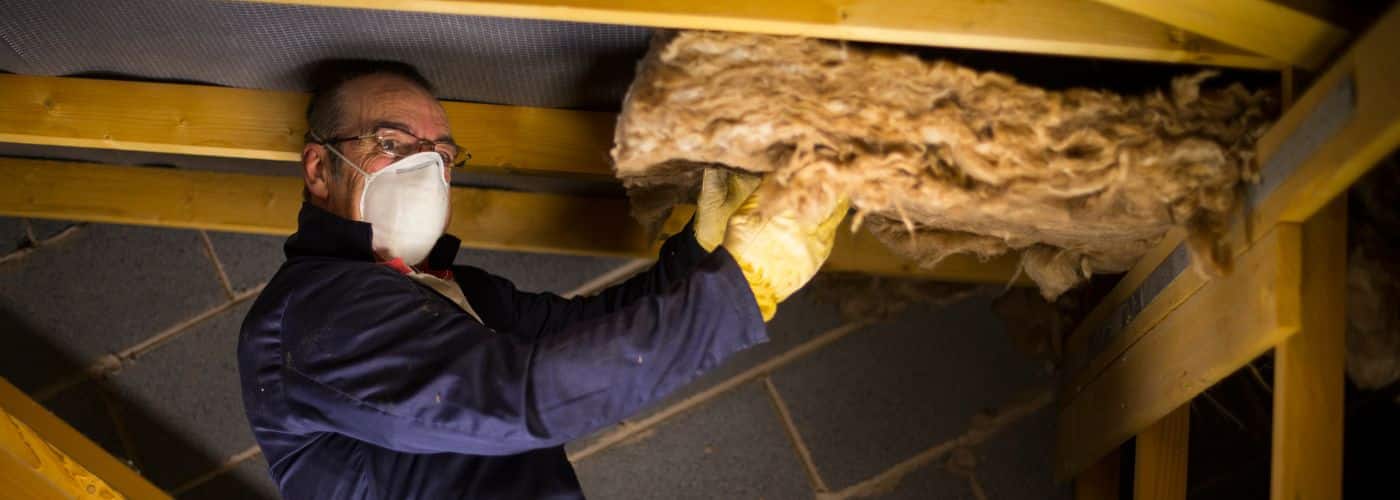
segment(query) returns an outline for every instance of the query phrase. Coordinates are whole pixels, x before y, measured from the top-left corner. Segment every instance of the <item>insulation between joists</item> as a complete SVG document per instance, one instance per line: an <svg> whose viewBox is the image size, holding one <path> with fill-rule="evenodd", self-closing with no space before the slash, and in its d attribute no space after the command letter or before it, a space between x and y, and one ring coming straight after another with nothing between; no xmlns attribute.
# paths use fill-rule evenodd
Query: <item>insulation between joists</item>
<svg viewBox="0 0 1400 500"><path fill-rule="evenodd" d="M1024 269L1050 299L1096 272L1122 272L1176 225L1188 228L1199 261L1211 268L1222 266L1212 246L1238 198L1239 185L1256 177L1252 146L1273 117L1273 97L1237 84L1207 89L1201 84L1215 75L1209 71L1174 79L1167 90L1134 97L1087 89L1052 91L1021 84L1011 77L892 51L803 38L714 32L668 32L657 35L627 96L616 133L615 172L629 190L637 217L653 225L675 204L692 200L703 168L722 168L775 175L785 183L783 202L802 207L833 196L849 196L859 222L899 254L928 266L955 252L990 257L1014 250L1025 250Z"/></svg>

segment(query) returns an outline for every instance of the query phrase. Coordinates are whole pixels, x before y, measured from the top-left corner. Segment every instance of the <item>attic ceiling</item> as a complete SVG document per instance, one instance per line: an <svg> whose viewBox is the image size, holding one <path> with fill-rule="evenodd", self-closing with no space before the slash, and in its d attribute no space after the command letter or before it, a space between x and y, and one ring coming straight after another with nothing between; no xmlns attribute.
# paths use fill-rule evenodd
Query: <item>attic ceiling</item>
<svg viewBox="0 0 1400 500"><path fill-rule="evenodd" d="M24 75L73 76L192 83L265 90L304 90L303 78L311 65L330 58L369 58L405 61L418 67L447 100L520 106L529 119L506 113L501 120L467 120L453 127L478 134L483 167L453 175L458 186L577 196L566 200L578 207L597 207L596 199L621 197L605 153L612 139L610 115L582 113L542 120L533 108L563 108L616 111L652 32L645 27L463 15L208 0L105 2L18 0L4 3L0 29L0 69ZM1075 23L1100 22L1133 32L1178 33L1180 29L1087 0L1047 6L1047 0L1026 0L993 6L955 1L930 25L951 33L977 29L1012 45L996 44L950 47L901 47L927 58L947 59L978 69L1006 72L1029 84L1051 88L1086 86L1135 93L1162 87L1172 77L1200 70L1182 61L1229 63L1270 61L1201 37L1186 36L1190 54L1180 54L1180 47L1150 36L1084 36ZM182 148L183 141L204 145L230 143L247 119L259 123L260 140L299 136L300 109L283 108L272 122L243 102L206 92L188 103L161 93L128 100L126 106L64 122L32 106L92 111L103 97L54 94L42 83L34 93L12 92L19 115L44 119L18 123L18 140L0 144L0 156L210 170L259 175L258 186L273 186L272 175L294 176L297 145L275 151L278 161L224 150L215 154ZM181 115L185 108L219 108L208 123L197 121L188 129L207 133L188 135L181 117L175 131L157 130L159 137L136 138L126 132ZM1138 60L1101 59L1102 51L1055 51L1056 42L1089 40L1149 51ZM966 23L970 16L1024 14L1020 9L1070 11L1033 29L1012 22ZM1254 87L1275 85L1277 72L1230 68L1219 81L1244 81ZM519 175L510 169L543 161L532 155L541 150L551 159L566 158ZM555 230L538 231L550 240L530 248L556 251ZM87 130L89 142L66 141L76 128ZM530 197L537 209L561 200L551 197ZM48 127L43 141L26 140L24 134ZM505 238L486 233L481 241L495 244ZM43 216L83 219L67 211ZM301 201L293 194L284 205L293 209ZM903 262L867 257L865 263ZM995 272L995 281L1006 281L1010 273ZM618 23L635 22L622 16L605 20ZM403 4L407 8L426 8L436 4ZM896 273L912 272L896 263ZM152 149L154 142L174 147ZM840 247L832 262L842 262ZM899 24L886 15L877 20ZM553 219L534 218L536 225ZM505 175L490 173L499 166ZM868 250L851 254L868 257Z"/></svg>
<svg viewBox="0 0 1400 500"><path fill-rule="evenodd" d="M435 86L440 99L537 107L617 111L636 64L645 53L652 29L646 27L381 10L373 10L212 0L136 0L116 2L73 0L6 0L0 8L0 71L24 75L72 76L189 83L253 89L305 91L306 70L315 62L335 58L366 58L404 61L417 67ZM927 58L940 58L983 69L1008 72L1029 83L1054 88L1088 84L1133 93L1156 88L1174 76L1196 70L1194 66L926 47L905 47ZM85 161L121 165L171 166L180 168L284 176L297 174L288 162L0 143L0 156ZM454 185L619 198L623 190L609 178L520 176L473 171L455 173ZM1275 76L1269 72L1230 70L1231 77L1266 84Z"/></svg>
<svg viewBox="0 0 1400 500"><path fill-rule="evenodd" d="M343 9L200 0L140 0L117 2L70 0L13 0L5 2L0 20L0 70L16 74L110 76L118 78L202 83L233 87L279 90L306 90L302 81L308 64L331 57L400 60L414 65L437 86L439 97L452 100L558 108L615 109L631 79L633 64L645 51L650 29L637 27L373 10Z"/></svg>
<svg viewBox="0 0 1400 500"><path fill-rule="evenodd" d="M0 71L28 75L71 76L193 83L256 89L306 91L304 79L310 64L326 59L355 58L395 60L413 64L435 85L440 99L537 107L616 111L652 32L648 27L463 15L213 0L136 0L117 2L70 0L11 0L4 2L0 25ZM929 47L903 47L925 57L947 59L982 70L1003 71L1027 83L1054 88L1086 86L1136 93L1163 86L1171 77L1197 70L1195 65ZM1227 78L1272 85L1273 71L1228 70ZM1199 43L1213 50L1238 51L1198 36Z"/></svg>

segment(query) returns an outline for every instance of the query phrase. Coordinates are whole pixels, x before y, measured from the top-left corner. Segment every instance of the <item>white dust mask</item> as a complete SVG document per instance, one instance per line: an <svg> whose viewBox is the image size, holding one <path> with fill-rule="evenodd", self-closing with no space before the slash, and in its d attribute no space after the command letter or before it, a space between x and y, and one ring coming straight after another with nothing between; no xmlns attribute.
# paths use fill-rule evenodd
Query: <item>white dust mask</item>
<svg viewBox="0 0 1400 500"><path fill-rule="evenodd" d="M372 225L372 245L377 254L387 259L400 258L408 265L417 265L425 259L445 230L449 213L449 184L445 177L443 157L437 152L425 151L406 156L371 174L341 156L349 164L365 177L359 207L362 220Z"/></svg>

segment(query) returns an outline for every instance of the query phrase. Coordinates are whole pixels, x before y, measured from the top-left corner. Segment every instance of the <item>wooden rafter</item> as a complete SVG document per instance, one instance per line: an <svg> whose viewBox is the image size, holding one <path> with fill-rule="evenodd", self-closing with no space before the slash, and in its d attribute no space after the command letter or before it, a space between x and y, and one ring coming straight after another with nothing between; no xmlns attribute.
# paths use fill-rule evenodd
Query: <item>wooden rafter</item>
<svg viewBox="0 0 1400 500"><path fill-rule="evenodd" d="M1393 9L1382 20L1309 89L1258 143L1258 155L1265 168L1262 186L1268 193L1251 195L1246 224L1237 224L1225 241L1239 252L1278 222L1302 223L1339 195L1382 158L1400 146L1400 95L1391 89L1400 88L1400 58L1391 47L1400 46L1400 9ZM1081 324L1067 344L1070 391L1081 386L1119 353L1093 343L1114 310L1127 303L1165 260L1178 253L1184 234L1172 233L1136 264Z"/></svg>
<svg viewBox="0 0 1400 500"><path fill-rule="evenodd" d="M0 184L0 215L204 229L282 235L294 232L302 185L300 178L218 173L186 170L112 166L0 157L0 175L11 181ZM625 200L591 198L458 187L452 189L453 211L449 232L461 238L465 246L490 249L649 258L655 256L656 248L630 218ZM924 276L948 281L1006 284L1017 274L1018 256L1010 255L984 262L969 256L952 256L932 269L922 269L893 255L865 232L853 234L842 228L825 270L866 272L871 274ZM679 210L667 227L677 231L689 215Z"/></svg>
<svg viewBox="0 0 1400 500"><path fill-rule="evenodd" d="M1184 274L1157 300L1122 335L1121 354L1098 375L1084 383L1067 401L1058 418L1057 472L1060 477L1071 478L1114 448L1153 425L1192 398L1300 329L1298 301L1301 277L1300 232L1297 224L1281 224L1239 257L1236 269L1229 279L1205 280L1192 273Z"/></svg>
<svg viewBox="0 0 1400 500"><path fill-rule="evenodd" d="M1319 69L1325 67L1328 57L1347 39L1345 31L1325 21L1268 0L1098 0L1115 7L1138 14L1296 66L1308 69Z"/></svg>
<svg viewBox="0 0 1400 500"><path fill-rule="evenodd" d="M9 498L50 499L90 499L167 500L171 497L162 491L23 393L4 379L0 379L0 493Z"/></svg>
<svg viewBox="0 0 1400 500"><path fill-rule="evenodd" d="M725 0L676 0L649 2L622 0L256 0L271 3L390 10L612 24L668 28L735 31L804 36L833 39L1087 57L1255 68L1281 68L1277 61L1187 33L1175 27L1088 0L947 0L934 3L908 0L777 1Z"/></svg>
<svg viewBox="0 0 1400 500"><path fill-rule="evenodd" d="M1277 345L1298 329L1294 320L1284 321L1278 311L1297 311L1301 298L1284 296L1281 282L1248 284L1264 275L1246 266L1264 248L1259 245L1312 219L1387 154L1400 147L1400 93L1400 56L1393 48L1400 45L1400 8L1392 8L1310 88L1259 143L1258 152L1264 167L1262 182L1250 190L1244 224L1236 224L1224 242L1241 261L1229 275L1211 280L1185 270L1181 234L1173 234L1140 261L1078 327L1066 345L1066 380L1060 396L1067 403L1061 415L1059 476L1071 477L1215 380L1216 375L1231 373L1264 349ZM1205 356L1195 349L1188 351L1173 348L1189 341L1214 309L1208 296L1230 307L1230 317L1209 324L1210 336L1197 339L1197 346L1212 346L1211 353L1234 352L1227 356ZM1154 390L1146 386L1183 373L1179 384ZM1237 293L1218 294L1225 288L1235 288ZM1248 323L1271 320L1275 326ZM1123 391L1131 389L1141 394L1131 397Z"/></svg>

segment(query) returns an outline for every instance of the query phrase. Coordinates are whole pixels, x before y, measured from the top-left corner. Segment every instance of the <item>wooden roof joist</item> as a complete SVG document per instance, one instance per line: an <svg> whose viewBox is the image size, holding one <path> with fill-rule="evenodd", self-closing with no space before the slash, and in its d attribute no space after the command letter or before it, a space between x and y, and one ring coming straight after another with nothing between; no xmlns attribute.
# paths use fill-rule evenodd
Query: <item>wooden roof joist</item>
<svg viewBox="0 0 1400 500"><path fill-rule="evenodd" d="M1300 299L1279 296L1279 283L1259 282L1248 262L1259 252L1274 252L1276 262L1282 250L1264 250L1270 234L1287 234L1319 214L1384 157L1400 147L1400 71L1400 8L1392 8L1318 79L1258 143L1262 182L1250 187L1241 225L1237 223L1224 242L1240 260L1232 274L1208 280L1188 270L1188 259L1181 234L1173 233L1138 262L1083 321L1067 342L1061 399L1066 402L1061 426L1058 475L1069 478L1210 384L1193 382L1168 393L1143 392L1151 398L1176 398L1172 401L1106 401L1101 394L1123 399L1130 390L1149 390L1141 385L1152 379L1188 373L1210 383L1240 367L1259 352L1255 347L1212 358L1205 365L1198 350L1172 350L1176 345L1204 345L1189 339L1202 323L1187 323L1182 317L1213 312L1212 299L1200 299L1211 290L1265 290L1215 295L1229 306L1230 316L1210 324L1212 341L1232 349L1247 335L1263 335L1269 348L1284 340L1295 328L1264 330L1255 323L1279 318L1283 301ZM1102 414L1082 422L1083 410L1073 410L1085 398L1093 398ZM1167 350L1146 359L1140 357L1159 348ZM1260 293L1272 297L1273 303L1260 303ZM1334 276L1307 276L1303 279L1341 279ZM1129 358L1137 368L1123 368ZM1252 279L1254 285L1238 288Z"/></svg>
<svg viewBox="0 0 1400 500"><path fill-rule="evenodd" d="M170 499L170 495L156 487L138 473L43 407L7 381L0 377L0 431L0 486L8 497L40 499L60 498L153 500Z"/></svg>
<svg viewBox="0 0 1400 500"><path fill-rule="evenodd" d="M934 3L908 0L858 0L835 2L794 0L759 2L748 0L686 0L662 2L640 2L625 0L254 0L272 3L596 23L669 28L750 32L872 42L1070 56L1252 68L1282 68L1288 63L1239 49L1136 14L1088 0L947 0ZM1294 34L1280 31L1285 38Z"/></svg>
<svg viewBox="0 0 1400 500"><path fill-rule="evenodd" d="M306 94L177 84L111 81L73 78L0 75L0 142L298 162L305 128ZM232 175L185 171L85 166L48 162L41 170L31 161L0 159L6 169L23 167L26 181L6 186L3 214L288 235L293 229L301 195L297 179ZM453 231L472 247L527 251L645 257L654 255L627 214L626 201L458 188ZM467 168L538 175L611 177L608 157L614 117L611 113L445 102L456 136L475 156ZM1018 263L1012 257L983 263L971 258L955 258L928 272L892 256L879 244L863 233L852 238L844 234L828 269L895 275L921 275L953 281L1004 283L1011 280ZM115 192L101 184L131 187L131 192ZM31 188L55 197L45 198L26 192ZM241 214L236 207L259 207Z"/></svg>
<svg viewBox="0 0 1400 500"><path fill-rule="evenodd" d="M1325 67L1329 56L1345 42L1346 32L1328 22L1268 0L1097 0L1104 3L1254 52L1291 65L1309 69L1319 69Z"/></svg>
<svg viewBox="0 0 1400 500"><path fill-rule="evenodd" d="M306 126L304 114L309 96L304 93L225 88L184 84L151 83L0 74L0 142L299 162ZM615 116L609 113L453 102L443 102L456 139L474 155L467 168L527 174L611 176L608 155Z"/></svg>
<svg viewBox="0 0 1400 500"><path fill-rule="evenodd" d="M1106 367L1100 378L1090 383L1066 402L1058 418L1058 477L1070 478L1128 439L1140 433L1206 389L1299 330L1301 321L1298 299L1302 288L1301 232L1297 224L1285 224L1276 228L1238 258L1237 268L1229 279L1207 280L1194 273L1185 273L1162 292L1158 299L1141 312L1144 320L1130 324L1121 337L1140 339L1123 347L1124 357Z"/></svg>
<svg viewBox="0 0 1400 500"><path fill-rule="evenodd" d="M0 175L12 181L0 184L0 215L284 235L294 232L302 185L300 178L220 173L176 169L128 167L0 157ZM656 247L631 220L625 200L453 187L453 214L448 232L462 239L464 246L500 250L655 258ZM932 269L921 269L892 255L867 233L841 230L825 270L861 272L880 275L919 276L947 281L1004 284L1012 280L1019 264L1017 255L982 262L967 256L950 257ZM689 215L678 212L667 227L673 232L682 226Z"/></svg>

